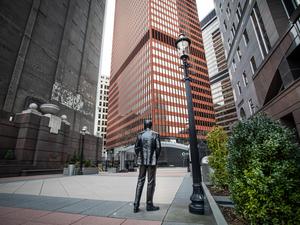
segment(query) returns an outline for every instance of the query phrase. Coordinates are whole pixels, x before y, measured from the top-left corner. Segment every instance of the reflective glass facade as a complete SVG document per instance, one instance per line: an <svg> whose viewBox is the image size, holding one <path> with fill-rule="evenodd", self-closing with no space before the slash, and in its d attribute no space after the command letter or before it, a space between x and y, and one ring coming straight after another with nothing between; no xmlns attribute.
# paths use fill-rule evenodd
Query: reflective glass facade
<svg viewBox="0 0 300 225"><path fill-rule="evenodd" d="M186 140L188 136L187 111L185 90L180 62L175 47L175 41L178 35L183 32L192 39L190 62L192 82L191 81L197 132L198 130L198 138L204 138L205 131L209 130L215 124L212 99L202 41L195 0L117 0L116 5L112 63L109 98L107 148L109 149L134 143L137 132L143 130L143 120L150 117L153 122L153 129L161 134L162 139L169 139Z"/></svg>

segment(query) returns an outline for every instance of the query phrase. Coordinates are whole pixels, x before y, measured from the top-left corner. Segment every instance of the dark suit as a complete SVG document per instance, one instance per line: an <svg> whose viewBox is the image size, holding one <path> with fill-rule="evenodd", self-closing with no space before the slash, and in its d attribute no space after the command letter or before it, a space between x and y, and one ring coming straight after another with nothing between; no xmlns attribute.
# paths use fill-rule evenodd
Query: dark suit
<svg viewBox="0 0 300 225"><path fill-rule="evenodd" d="M138 158L139 172L138 180L137 184L136 193L134 204L134 206L138 208L139 206L141 196L146 176L147 170L148 172L147 197L147 205L153 206L153 196L155 188L156 172L156 167L157 163L161 150L161 145L160 138L159 134L148 128L142 132L138 134L135 146L135 152Z"/></svg>

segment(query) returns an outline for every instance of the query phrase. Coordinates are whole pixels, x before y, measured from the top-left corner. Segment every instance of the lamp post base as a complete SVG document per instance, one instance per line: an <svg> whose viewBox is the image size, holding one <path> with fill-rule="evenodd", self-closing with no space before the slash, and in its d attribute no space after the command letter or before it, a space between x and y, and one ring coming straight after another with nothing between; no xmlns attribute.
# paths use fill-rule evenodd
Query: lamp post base
<svg viewBox="0 0 300 225"><path fill-rule="evenodd" d="M189 212L195 214L203 215L204 213L204 199L203 192L201 184L193 184L193 193L190 198L191 202L189 205Z"/></svg>

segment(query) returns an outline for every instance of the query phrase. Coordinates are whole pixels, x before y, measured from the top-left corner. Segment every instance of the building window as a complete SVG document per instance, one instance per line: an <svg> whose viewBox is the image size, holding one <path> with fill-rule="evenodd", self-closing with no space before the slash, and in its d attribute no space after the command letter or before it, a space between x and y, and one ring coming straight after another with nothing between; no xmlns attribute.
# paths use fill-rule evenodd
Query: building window
<svg viewBox="0 0 300 225"><path fill-rule="evenodd" d="M233 40L234 38L234 31L232 27L231 29L231 34Z"/></svg>
<svg viewBox="0 0 300 225"><path fill-rule="evenodd" d="M239 1L238 6L236 12L237 20L238 22L241 18L242 14L242 10L240 2Z"/></svg>
<svg viewBox="0 0 300 225"><path fill-rule="evenodd" d="M237 55L239 60L241 60L242 55L241 52L240 47L238 47L237 50Z"/></svg>
<svg viewBox="0 0 300 225"><path fill-rule="evenodd" d="M225 30L227 30L227 25L225 19L224 22L223 22Z"/></svg>
<svg viewBox="0 0 300 225"><path fill-rule="evenodd" d="M236 31L236 27L234 22L232 26L233 27L234 35Z"/></svg>
<svg viewBox="0 0 300 225"><path fill-rule="evenodd" d="M226 12L228 19L228 21L231 13L231 11L230 4L228 3L227 5Z"/></svg>
<svg viewBox="0 0 300 225"><path fill-rule="evenodd" d="M250 100L249 98L248 103L251 115L253 115L255 111L255 109L254 105L251 98Z"/></svg>
<svg viewBox="0 0 300 225"><path fill-rule="evenodd" d="M260 50L263 58L268 54L269 50L271 47L267 33L263 22L262 19L260 12L258 8L257 3L255 3L253 10L251 14L251 19L252 23Z"/></svg>
<svg viewBox="0 0 300 225"><path fill-rule="evenodd" d="M249 38L246 28L243 33L243 38L246 46L247 46L249 42Z"/></svg>
<svg viewBox="0 0 300 225"><path fill-rule="evenodd" d="M254 56L252 56L250 60L250 64L251 68L253 74L255 74L255 73L257 69L256 62Z"/></svg>
<svg viewBox="0 0 300 225"><path fill-rule="evenodd" d="M291 16L291 15L297 8L300 4L300 0L283 0L283 2L285 6L285 8L289 16Z"/></svg>
<svg viewBox="0 0 300 225"><path fill-rule="evenodd" d="M233 69L235 72L237 68L236 63L234 58L232 62Z"/></svg>
<svg viewBox="0 0 300 225"><path fill-rule="evenodd" d="M242 91L240 83L240 81L237 82L237 87L239 95L241 95Z"/></svg>
<svg viewBox="0 0 300 225"><path fill-rule="evenodd" d="M244 109L243 106L240 110L240 116L242 119L246 119L246 114Z"/></svg>
<svg viewBox="0 0 300 225"><path fill-rule="evenodd" d="M228 38L228 41L229 51L231 47L231 42L230 38Z"/></svg>
<svg viewBox="0 0 300 225"><path fill-rule="evenodd" d="M246 87L248 84L248 80L246 72L244 71L242 75L244 84Z"/></svg>

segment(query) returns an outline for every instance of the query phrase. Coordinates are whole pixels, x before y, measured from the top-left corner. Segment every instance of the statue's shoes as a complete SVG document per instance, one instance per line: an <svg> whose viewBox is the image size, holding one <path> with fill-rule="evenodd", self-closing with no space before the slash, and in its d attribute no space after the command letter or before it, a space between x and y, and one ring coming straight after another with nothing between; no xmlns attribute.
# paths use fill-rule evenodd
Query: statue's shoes
<svg viewBox="0 0 300 225"><path fill-rule="evenodd" d="M149 211L156 211L160 209L159 207L152 205L147 205L146 210Z"/></svg>

